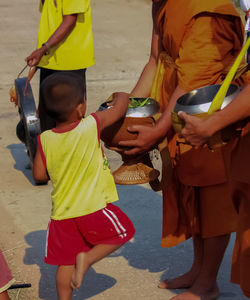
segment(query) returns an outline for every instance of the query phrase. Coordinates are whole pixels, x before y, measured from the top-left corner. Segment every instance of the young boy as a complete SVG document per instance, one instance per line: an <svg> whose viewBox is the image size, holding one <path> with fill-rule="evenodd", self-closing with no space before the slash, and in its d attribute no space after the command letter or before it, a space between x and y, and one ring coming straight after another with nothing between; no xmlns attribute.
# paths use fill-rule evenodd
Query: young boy
<svg viewBox="0 0 250 300"><path fill-rule="evenodd" d="M131 221L120 209L110 203L119 200L113 178L100 143L100 134L103 129L125 116L129 99L127 94L123 93L115 94L112 105L109 109L95 113L83 118L86 111L85 90L79 77L72 73L59 72L49 76L44 81L41 87L41 91L47 112L56 122L56 128L43 132L38 138L38 147L33 168L33 176L37 183L43 183L51 180L53 185L51 218L48 228L45 262L54 265L58 265L56 279L58 298L62 300L72 299L72 289L78 289L86 272L93 264L116 250L133 237L135 230Z"/></svg>

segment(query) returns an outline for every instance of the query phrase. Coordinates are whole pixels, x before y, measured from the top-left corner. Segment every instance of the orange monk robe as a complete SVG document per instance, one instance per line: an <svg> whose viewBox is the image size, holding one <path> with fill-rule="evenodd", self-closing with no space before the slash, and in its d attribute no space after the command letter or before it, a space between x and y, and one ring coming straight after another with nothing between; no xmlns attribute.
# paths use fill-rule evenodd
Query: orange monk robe
<svg viewBox="0 0 250 300"><path fill-rule="evenodd" d="M232 263L231 280L234 283L240 284L241 289L245 295L250 298L250 181L248 184L244 183L235 182L234 193L234 198L237 203L239 216L239 221L236 236L236 240L234 248Z"/></svg>
<svg viewBox="0 0 250 300"><path fill-rule="evenodd" d="M250 157L249 153L250 147L250 124L249 122L242 132L241 139L233 154L232 161L233 194L235 205L239 215L239 221L237 230L236 239L233 256L231 278L232 282L240 284L242 290L245 295L250 298Z"/></svg>
<svg viewBox="0 0 250 300"><path fill-rule="evenodd" d="M229 0L212 0L208 1L192 0L168 0L158 17L158 23L161 27L163 49L167 52L167 58L163 62L164 67L163 82L158 87L159 100L162 110L166 107L171 96L177 86L187 92L202 86L220 83L226 75L228 68L233 62L241 48L244 37L244 33L240 18L234 7ZM174 163L173 175L171 183L163 187L163 231L162 246L173 246L193 235L198 234L206 238L227 234L236 230L237 215L232 202L231 187L228 181L228 164L224 162L229 160L232 149L237 141L233 141L223 149L219 149L214 152L207 150L194 151L182 144L176 145L177 136L172 133L168 135L170 153ZM168 176L163 169L164 177Z"/></svg>

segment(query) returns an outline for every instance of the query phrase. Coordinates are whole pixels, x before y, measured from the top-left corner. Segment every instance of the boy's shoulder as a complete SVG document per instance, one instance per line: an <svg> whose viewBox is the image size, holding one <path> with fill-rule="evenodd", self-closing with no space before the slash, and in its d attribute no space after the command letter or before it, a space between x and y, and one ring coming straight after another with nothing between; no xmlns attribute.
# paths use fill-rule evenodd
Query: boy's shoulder
<svg viewBox="0 0 250 300"><path fill-rule="evenodd" d="M85 130L89 130L90 128L94 128L98 127L98 117L93 113L83 118L77 122L65 129L61 129L53 128L45 131L40 134L41 137L47 139L45 138L49 138L61 133L73 133L73 129L77 129L85 131Z"/></svg>
<svg viewBox="0 0 250 300"><path fill-rule="evenodd" d="M91 114L85 117L71 125L63 129L53 128L45 131L40 134L40 136L44 138L48 137L53 136L59 133L68 133L72 132L72 130L79 127L79 128L83 128L87 129L91 127L95 127L98 126L98 118L94 113Z"/></svg>
<svg viewBox="0 0 250 300"><path fill-rule="evenodd" d="M98 118L95 113L91 113L91 114L81 119L80 124L84 126L85 127L89 128L90 127L96 127L98 124Z"/></svg>

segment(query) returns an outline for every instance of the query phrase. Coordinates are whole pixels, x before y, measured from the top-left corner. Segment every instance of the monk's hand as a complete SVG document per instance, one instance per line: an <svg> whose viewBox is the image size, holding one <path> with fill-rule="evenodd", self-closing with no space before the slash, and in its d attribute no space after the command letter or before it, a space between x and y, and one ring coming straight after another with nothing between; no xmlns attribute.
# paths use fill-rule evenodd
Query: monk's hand
<svg viewBox="0 0 250 300"><path fill-rule="evenodd" d="M137 139L133 140L123 141L119 142L119 145L125 147L132 148L124 151L124 154L128 155L132 155L139 154L147 152L152 149L153 149L157 142L155 127L152 127L140 125L133 125L135 126L128 127L127 130L132 133L136 133L138 134Z"/></svg>
<svg viewBox="0 0 250 300"><path fill-rule="evenodd" d="M180 137L184 138L188 143L194 146L198 147L204 145L207 141L210 135L209 132L209 128L207 128L206 123L205 121L200 119L200 118L192 116L189 115L184 112L180 111L177 115L185 121L185 127L181 130Z"/></svg>

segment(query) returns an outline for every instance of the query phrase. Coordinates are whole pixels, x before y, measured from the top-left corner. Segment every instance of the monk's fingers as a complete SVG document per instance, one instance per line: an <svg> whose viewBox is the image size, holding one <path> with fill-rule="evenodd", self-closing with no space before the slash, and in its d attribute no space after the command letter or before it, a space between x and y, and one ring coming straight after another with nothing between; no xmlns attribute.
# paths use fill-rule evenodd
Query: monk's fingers
<svg viewBox="0 0 250 300"><path fill-rule="evenodd" d="M129 147L136 147L138 142L136 141L138 140L128 140L126 141L121 141L118 143L120 146Z"/></svg>
<svg viewBox="0 0 250 300"><path fill-rule="evenodd" d="M205 141L200 139L194 138L190 139L189 138L189 142L191 145L196 147L199 148L203 146L204 146L205 142Z"/></svg>
<svg viewBox="0 0 250 300"><path fill-rule="evenodd" d="M129 140L127 141L121 141L119 142L119 146L121 146L129 148L130 149L125 150L123 153L127 155L132 155L141 153L145 152L144 148L142 147L138 141L139 140Z"/></svg>
<svg viewBox="0 0 250 300"><path fill-rule="evenodd" d="M192 128L194 126L194 122L195 123L197 118L189 115L182 111L179 111L178 114L179 117L184 120L185 124L185 127L183 128Z"/></svg>
<svg viewBox="0 0 250 300"><path fill-rule="evenodd" d="M184 129L183 128L179 134L178 133L179 137L186 139L186 140L193 137L194 135L194 133L192 131L185 128Z"/></svg>
<svg viewBox="0 0 250 300"><path fill-rule="evenodd" d="M183 111L179 111L178 114L179 117L185 121L188 119L188 115L184 112Z"/></svg>
<svg viewBox="0 0 250 300"><path fill-rule="evenodd" d="M198 137L197 139L197 136L190 134L181 134L180 136L185 139L185 143L188 144L192 145L193 146L198 146L198 147L202 145L203 144L203 140L201 143L201 141Z"/></svg>
<svg viewBox="0 0 250 300"><path fill-rule="evenodd" d="M139 154L143 152L141 149L142 148L136 147L133 148L129 150L125 150L124 153L124 154L129 155L134 155Z"/></svg>
<svg viewBox="0 0 250 300"><path fill-rule="evenodd" d="M147 132L151 129L149 126L139 125L133 125L128 127L127 126L127 130L130 132L134 132L132 133L138 132L138 134L142 133Z"/></svg>
<svg viewBox="0 0 250 300"><path fill-rule="evenodd" d="M188 141L193 138L193 133L188 131L185 127L184 130L183 128L179 134L179 137L182 138L183 138L187 141Z"/></svg>
<svg viewBox="0 0 250 300"><path fill-rule="evenodd" d="M182 137L186 138L190 138L189 137L194 135L194 132L193 127L187 124L186 125L183 129L182 129L180 133Z"/></svg>

